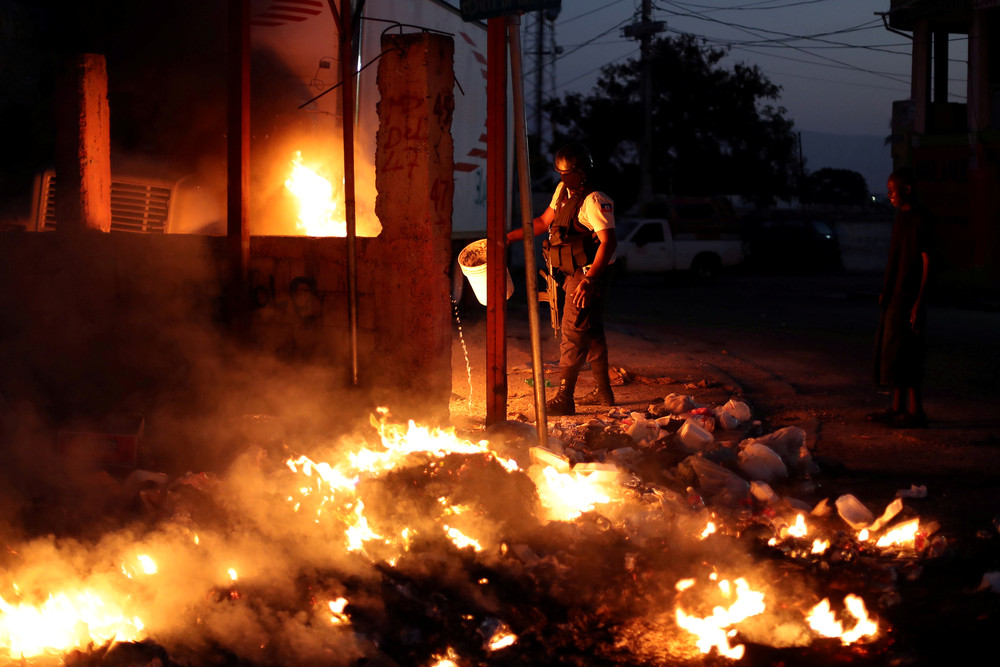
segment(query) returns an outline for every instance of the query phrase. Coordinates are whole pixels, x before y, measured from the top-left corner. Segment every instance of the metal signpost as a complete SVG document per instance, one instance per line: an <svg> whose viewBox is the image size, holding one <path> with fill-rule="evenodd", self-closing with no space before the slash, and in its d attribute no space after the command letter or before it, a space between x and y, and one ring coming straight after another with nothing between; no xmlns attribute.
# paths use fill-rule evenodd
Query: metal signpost
<svg viewBox="0 0 1000 667"><path fill-rule="evenodd" d="M460 0L460 9L462 17L465 21L472 21L498 17L511 14L548 9L555 9L561 7L561 0Z"/></svg>
<svg viewBox="0 0 1000 667"><path fill-rule="evenodd" d="M489 202L487 226L488 248L487 264L490 268L487 284L490 304L487 309L487 425L506 418L507 386L506 378L505 315L506 282L505 229L505 164L506 69L507 47L503 27L508 29L512 63L517 155L521 196L521 212L524 234L527 300L529 312L536 414L536 428L540 446L547 445L547 421L539 326L537 285L535 281L533 220L531 215L526 133L524 115L518 14L522 12L559 8L562 0L461 0L461 14L466 21L488 19L488 60L487 64L488 98L487 140L488 148L488 191L493 201Z"/></svg>

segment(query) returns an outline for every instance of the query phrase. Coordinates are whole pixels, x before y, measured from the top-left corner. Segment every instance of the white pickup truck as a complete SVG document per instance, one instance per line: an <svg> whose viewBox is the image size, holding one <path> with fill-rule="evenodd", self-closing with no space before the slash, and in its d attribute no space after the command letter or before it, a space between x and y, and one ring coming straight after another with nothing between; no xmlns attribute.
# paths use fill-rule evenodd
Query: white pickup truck
<svg viewBox="0 0 1000 667"><path fill-rule="evenodd" d="M744 242L735 218L715 217L716 207L707 201L689 201L684 205L672 201L668 206L658 206L655 211L648 211L645 216L620 216L615 220L618 243L617 256L620 270L635 273L654 273L674 271L692 271L698 279L709 281L715 278L721 268L739 265L745 258ZM685 209L689 211L703 210L696 218L683 215Z"/></svg>
<svg viewBox="0 0 1000 667"><path fill-rule="evenodd" d="M618 237L617 259L623 271L635 273L653 273L673 271L692 271L698 279L708 281L713 280L721 268L736 266L744 260L743 242L739 235L712 231L704 232L691 231L675 232L666 218L619 218L616 222L616 230Z"/></svg>

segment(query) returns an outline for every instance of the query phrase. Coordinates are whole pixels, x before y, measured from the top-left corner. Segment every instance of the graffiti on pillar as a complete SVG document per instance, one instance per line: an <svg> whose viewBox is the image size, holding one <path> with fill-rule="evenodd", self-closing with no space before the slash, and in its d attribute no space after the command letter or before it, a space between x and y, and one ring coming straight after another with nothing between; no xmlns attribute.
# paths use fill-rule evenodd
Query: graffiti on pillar
<svg viewBox="0 0 1000 667"><path fill-rule="evenodd" d="M255 310L262 311L269 315L272 320L287 320L289 324L309 323L318 321L322 314L325 294L318 289L316 279L309 276L296 276L291 278L287 284L277 281L274 272L265 272L259 269L252 269L250 284L251 307Z"/></svg>
<svg viewBox="0 0 1000 667"><path fill-rule="evenodd" d="M438 177L432 184L430 190L430 199L432 203L434 213L440 216L444 216L451 212L448 210L452 203L454 192L454 180L451 178Z"/></svg>
<svg viewBox="0 0 1000 667"><path fill-rule="evenodd" d="M386 173L405 171L408 178L412 178L417 165L418 152L408 150L410 143L427 140L428 118L418 112L425 100L417 95L403 95L386 99L381 102L385 109L385 124L388 128L385 146L387 158L381 169Z"/></svg>

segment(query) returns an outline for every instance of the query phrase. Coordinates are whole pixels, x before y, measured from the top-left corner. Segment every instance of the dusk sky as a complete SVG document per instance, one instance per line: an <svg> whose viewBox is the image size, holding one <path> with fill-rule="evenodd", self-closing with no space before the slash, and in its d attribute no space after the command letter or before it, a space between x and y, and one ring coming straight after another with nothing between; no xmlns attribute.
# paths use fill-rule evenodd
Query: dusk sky
<svg viewBox="0 0 1000 667"><path fill-rule="evenodd" d="M771 81L783 87L781 101L797 130L852 135L888 135L892 101L909 97L910 43L906 37L886 30L878 13L889 10L890 0L699 0L683 1L653 0L653 20L666 22L668 35L687 33L702 38L710 45L730 49L729 60L756 64ZM622 35L622 28L640 19L642 0L563 0L561 13L555 23L556 41L563 51L556 64L557 95L571 91L587 92L592 88L602 66L638 56L638 43ZM964 77L965 43L961 41L952 44L952 101L964 101Z"/></svg>

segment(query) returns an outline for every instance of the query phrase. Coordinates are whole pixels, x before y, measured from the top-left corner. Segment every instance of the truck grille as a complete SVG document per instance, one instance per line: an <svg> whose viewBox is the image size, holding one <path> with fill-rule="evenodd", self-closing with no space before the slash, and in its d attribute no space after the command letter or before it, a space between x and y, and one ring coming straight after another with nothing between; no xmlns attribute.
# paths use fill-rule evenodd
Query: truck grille
<svg viewBox="0 0 1000 667"><path fill-rule="evenodd" d="M111 186L111 231L142 233L165 233L171 195L171 189L169 185L117 179L113 178ZM46 171L42 180L41 201L38 230L43 231L54 231L57 225L55 211L55 193L56 179L54 171Z"/></svg>

